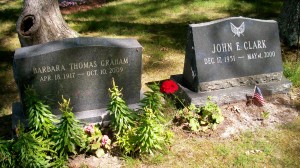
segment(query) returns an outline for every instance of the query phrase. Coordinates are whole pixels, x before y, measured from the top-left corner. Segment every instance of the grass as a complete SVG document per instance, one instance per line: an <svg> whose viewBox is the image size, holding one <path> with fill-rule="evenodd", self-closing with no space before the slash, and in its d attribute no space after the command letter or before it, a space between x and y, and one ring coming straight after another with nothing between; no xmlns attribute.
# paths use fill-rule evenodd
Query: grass
<svg viewBox="0 0 300 168"><path fill-rule="evenodd" d="M278 0L264 0L260 1L246 0L241 1L236 0L124 0L116 0L108 3L100 8L63 16L69 25L83 36L131 38L135 38L143 45L143 65L142 84L168 78L172 75L182 73L183 67L187 29L188 24L193 23L205 22L232 16L241 16L265 19L276 19L279 15L282 2ZM175 131L175 140L170 149L165 149L163 153L158 153L148 158L137 159L125 158L127 167L300 167L300 122L299 118L293 122L273 130L258 130L254 132L247 132L228 140L206 139L189 135L181 131ZM21 12L22 4L21 0L10 1L6 0L0 0L0 83L0 137L9 135L11 112L11 103L18 100L17 88L14 82L12 68L12 60L15 49L20 47L15 29L15 24ZM299 84L299 64L293 63L287 59L284 65L285 73L294 83ZM284 53L283 57L289 57L289 53ZM171 108L168 116L173 114Z"/></svg>
<svg viewBox="0 0 300 168"><path fill-rule="evenodd" d="M284 68L284 75L292 82L294 86L299 87L300 85L300 62L286 62L283 64Z"/></svg>

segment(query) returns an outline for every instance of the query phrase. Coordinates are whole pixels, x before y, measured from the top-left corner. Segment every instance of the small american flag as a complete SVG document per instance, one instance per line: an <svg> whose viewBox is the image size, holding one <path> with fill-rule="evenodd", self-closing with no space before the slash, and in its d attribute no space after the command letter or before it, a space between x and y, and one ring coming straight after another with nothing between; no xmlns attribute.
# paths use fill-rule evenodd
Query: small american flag
<svg viewBox="0 0 300 168"><path fill-rule="evenodd" d="M255 99L263 106L265 102L261 91L257 86L255 86L253 98Z"/></svg>

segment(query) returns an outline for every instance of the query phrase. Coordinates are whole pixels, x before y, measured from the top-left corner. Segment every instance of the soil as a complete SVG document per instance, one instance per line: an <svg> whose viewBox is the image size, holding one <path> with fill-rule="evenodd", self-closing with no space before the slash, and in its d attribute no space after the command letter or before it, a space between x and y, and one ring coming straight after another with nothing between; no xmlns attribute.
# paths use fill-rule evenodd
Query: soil
<svg viewBox="0 0 300 168"><path fill-rule="evenodd" d="M292 121L299 116L300 93L300 89L295 89L289 94L281 94L275 95L265 98L266 102L264 106L260 107L253 104L248 104L246 100L232 103L221 106L222 113L224 117L224 121L218 125L217 129L213 131L209 130L204 133L199 133L195 134L184 130L179 126L174 126L173 131L180 134L184 133L187 137L194 136L199 136L204 138L219 139L226 139L238 134L246 130L252 130L254 131L261 128L276 129L276 126L287 123ZM117 157L107 154L100 158L93 156L80 155L74 158L69 159L69 167L73 168L86 167L92 168L97 167L122 167L123 161ZM69 14L101 7L105 4L106 0L89 0L89 3L84 5L74 6L65 8L61 8L62 14ZM291 50L292 54L285 54L288 55L293 55L297 52ZM284 52L288 52L290 50L286 50L283 47Z"/></svg>
<svg viewBox="0 0 300 168"><path fill-rule="evenodd" d="M292 121L299 116L299 111L294 104L296 100L299 100L300 96L298 92L298 95L280 94L271 96L266 98L264 106L258 106L254 104L248 104L246 100L228 104L221 106L223 116L225 118L223 122L219 125L215 131L206 132L203 136L208 137L225 139L223 138L229 138L246 130L250 130L254 131L259 128L276 129L276 126L287 123Z"/></svg>

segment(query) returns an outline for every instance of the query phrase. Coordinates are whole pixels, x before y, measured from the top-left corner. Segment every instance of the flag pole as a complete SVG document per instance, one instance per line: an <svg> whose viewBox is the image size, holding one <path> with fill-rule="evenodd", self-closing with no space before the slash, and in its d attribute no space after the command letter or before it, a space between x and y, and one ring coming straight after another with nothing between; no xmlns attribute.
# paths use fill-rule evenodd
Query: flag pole
<svg viewBox="0 0 300 168"><path fill-rule="evenodd" d="M252 98L253 100L255 93L255 91L257 86L255 84L254 90L252 96L253 94Z"/></svg>

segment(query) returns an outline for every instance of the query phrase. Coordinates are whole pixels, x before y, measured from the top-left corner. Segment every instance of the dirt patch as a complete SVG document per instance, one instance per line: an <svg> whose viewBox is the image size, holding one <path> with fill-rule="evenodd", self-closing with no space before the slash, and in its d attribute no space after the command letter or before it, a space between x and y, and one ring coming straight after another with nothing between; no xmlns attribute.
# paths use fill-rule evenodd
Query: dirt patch
<svg viewBox="0 0 300 168"><path fill-rule="evenodd" d="M93 156L80 155L74 158L69 159L69 162L68 167L73 168L82 168L80 167L97 168L101 167L110 168L120 168L122 165L122 161L116 157L106 154L106 155L100 158Z"/></svg>
<svg viewBox="0 0 300 168"><path fill-rule="evenodd" d="M280 124L284 124L290 122L298 116L299 114L295 107L292 100L289 95L275 95L267 98L266 103L263 107L259 107L255 105L251 104L248 106L246 105L246 101L239 102L225 105L221 107L223 114L225 118L224 122L220 124L215 136L219 136L221 138L228 138L235 134L239 133L246 130L254 130L258 128L274 128Z"/></svg>

